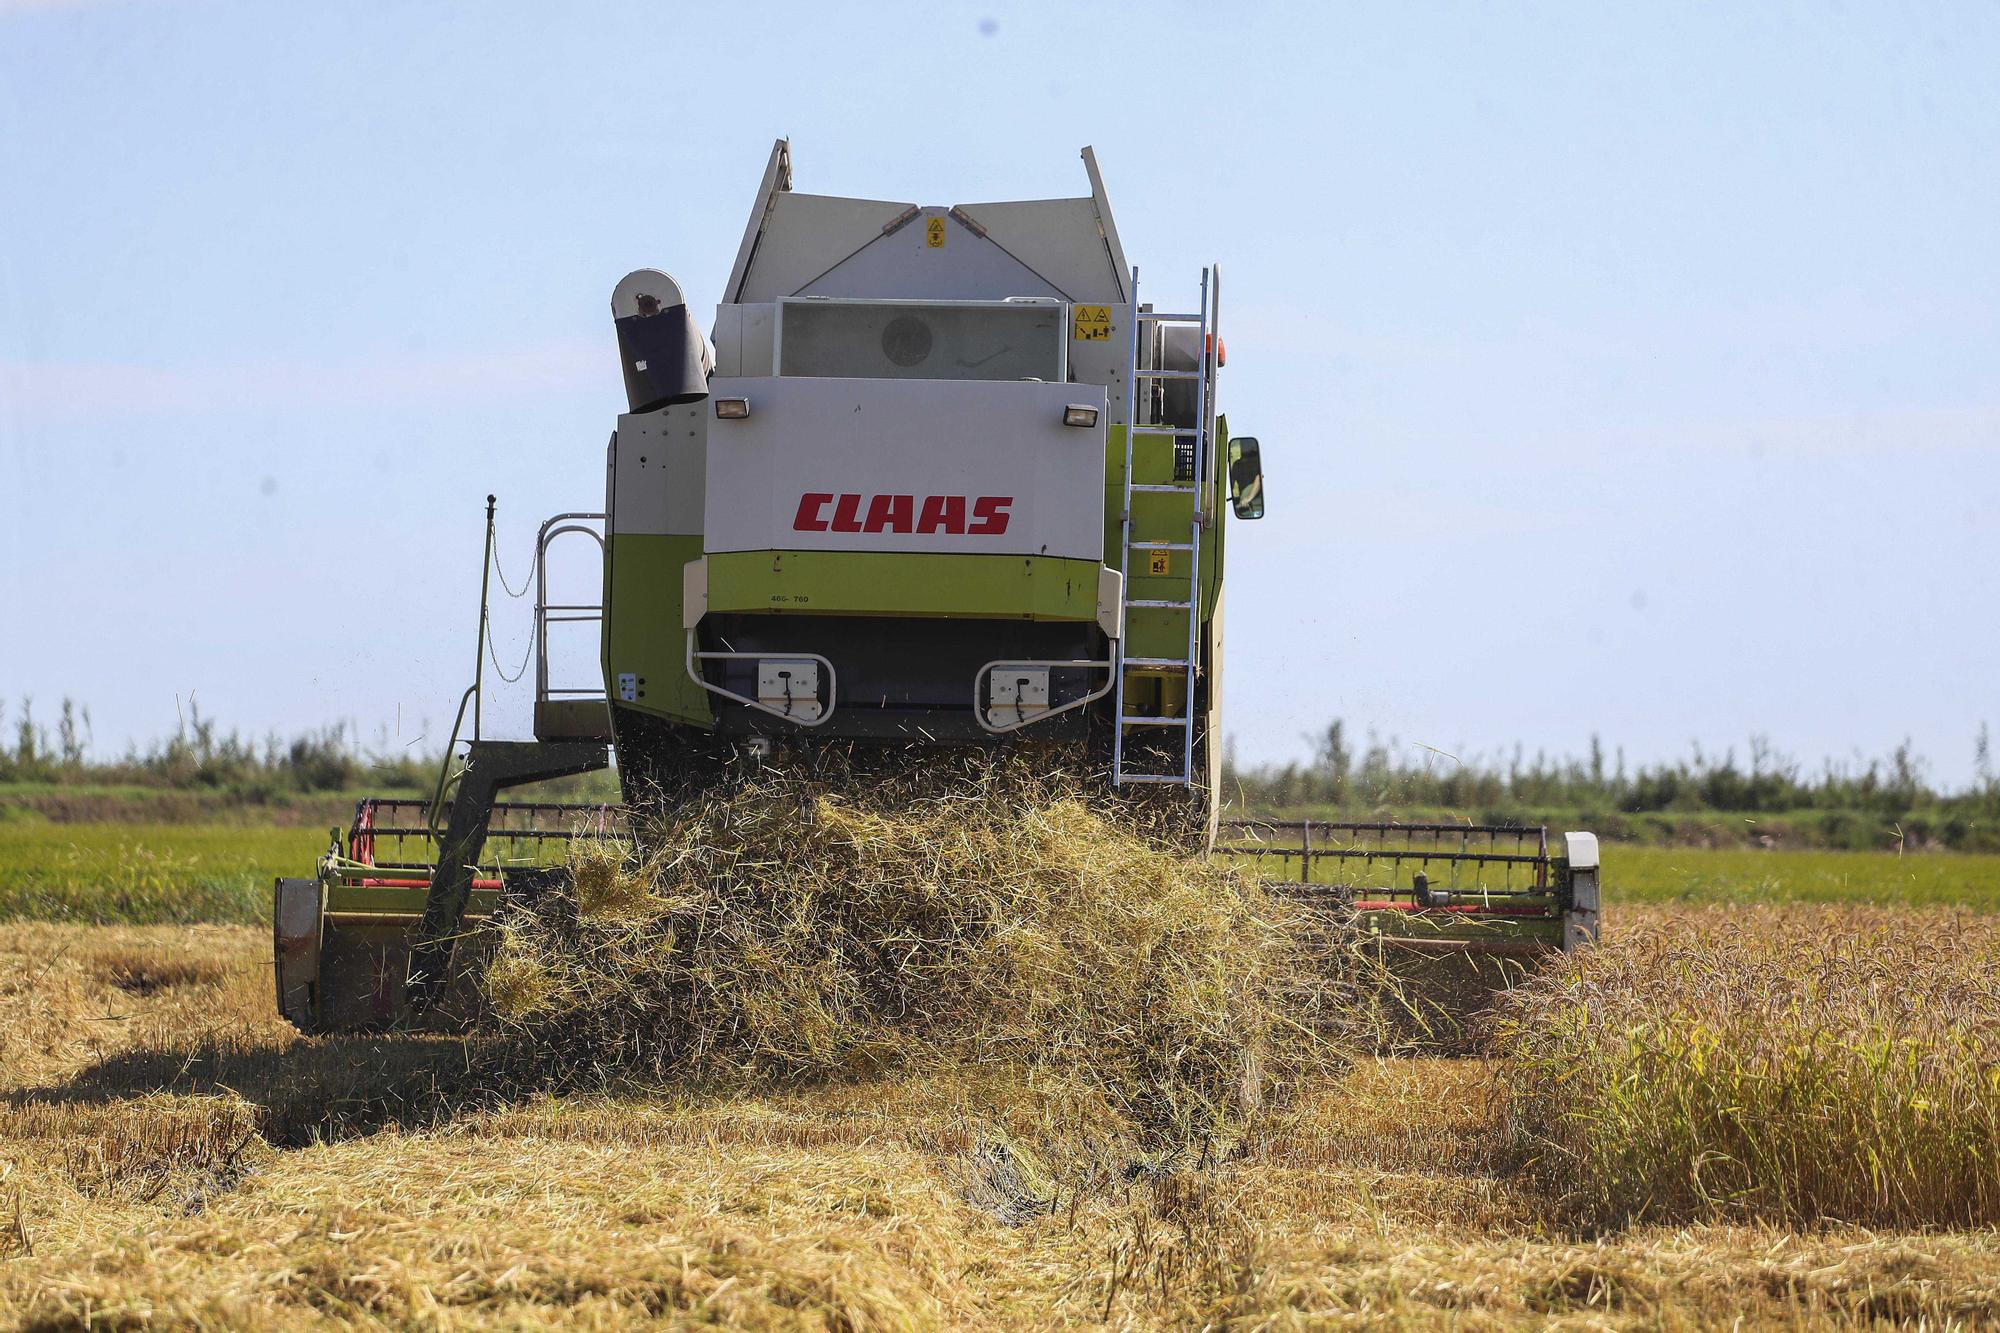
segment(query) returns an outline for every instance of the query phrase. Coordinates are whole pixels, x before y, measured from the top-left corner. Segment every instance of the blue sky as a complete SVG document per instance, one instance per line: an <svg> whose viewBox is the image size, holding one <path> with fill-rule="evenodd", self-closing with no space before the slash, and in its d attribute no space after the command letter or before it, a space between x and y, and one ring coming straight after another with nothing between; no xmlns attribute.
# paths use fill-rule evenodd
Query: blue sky
<svg viewBox="0 0 2000 1333"><path fill-rule="evenodd" d="M1972 732L1995 707L2000 477L2000 9L1985 5L704 5L0 3L0 696L88 702L100 750L169 731L185 698L252 732L352 718L371 742L435 741L469 672L483 495L500 494L503 560L517 579L541 516L600 504L602 445L622 400L605 301L616 278L640 265L674 271L700 308L718 297L771 139L792 137L799 189L941 203L1083 193L1079 146L1095 144L1128 252L1163 302L1221 262L1231 426L1264 440L1272 516L1231 541L1227 707L1240 758L1289 758L1328 717L1452 752L1583 748L1594 731L1639 759L1742 744L1753 731L1812 764L1913 739L1946 782L1970 776ZM525 608L504 605L495 631L510 668L526 638ZM494 704L501 727L525 722L518 691Z"/></svg>

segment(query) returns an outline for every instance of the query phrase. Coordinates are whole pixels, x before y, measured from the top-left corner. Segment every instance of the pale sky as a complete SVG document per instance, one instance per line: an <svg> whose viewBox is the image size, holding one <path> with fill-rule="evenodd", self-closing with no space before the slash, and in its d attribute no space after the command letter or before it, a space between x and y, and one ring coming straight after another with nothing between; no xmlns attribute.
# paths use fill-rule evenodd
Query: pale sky
<svg viewBox="0 0 2000 1333"><path fill-rule="evenodd" d="M664 267L713 308L773 137L791 136L799 190L940 203L1085 193L1079 146L1095 145L1129 256L1164 306L1220 262L1230 424L1263 439L1271 517L1231 535L1226 718L1242 760L1287 759L1330 717L1450 751L1581 750L1594 731L1638 760L1737 745L1754 732L1812 764L1913 739L1945 782L1964 781L1979 720L1998 721L1994 577L2000 561L2000 8L1989 5L914 4L910 5L0 3L0 697L88 703L100 751L171 731L178 697L252 733L352 718L368 741L437 743L470 672L483 495L499 493L503 560L516 580L545 513L601 507L603 446L622 398L606 301L630 268ZM495 631L510 671L526 639L526 607L502 600ZM526 683L496 692L488 728L525 734Z"/></svg>

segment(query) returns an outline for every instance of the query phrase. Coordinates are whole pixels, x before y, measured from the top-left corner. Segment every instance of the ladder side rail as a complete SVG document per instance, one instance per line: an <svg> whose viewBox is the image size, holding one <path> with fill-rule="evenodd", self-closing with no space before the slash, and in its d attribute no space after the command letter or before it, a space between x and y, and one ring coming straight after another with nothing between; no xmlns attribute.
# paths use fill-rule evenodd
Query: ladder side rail
<svg viewBox="0 0 2000 1333"><path fill-rule="evenodd" d="M1194 439L1194 487L1191 501L1189 574L1187 600L1187 664L1183 705L1188 719L1182 738L1183 756L1182 779L1191 786L1193 782L1196 682L1200 634L1199 606L1201 585L1202 521L1208 486L1206 469L1212 331L1212 302L1210 269L1203 269L1197 350L1200 373L1196 381L1196 433Z"/></svg>
<svg viewBox="0 0 2000 1333"><path fill-rule="evenodd" d="M1196 509L1205 521L1198 525L1212 530L1218 522L1223 493L1216 470L1218 464L1215 414L1220 362L1220 274L1218 266L1212 264L1203 270L1203 325L1198 392L1200 396L1199 432L1195 440L1199 499Z"/></svg>
<svg viewBox="0 0 2000 1333"><path fill-rule="evenodd" d="M1124 415L1126 424L1121 492L1122 496L1118 564L1121 575L1121 622L1129 616L1130 590L1129 554L1132 534L1132 478L1138 409L1139 334L1142 322L1139 317L1138 266L1133 265L1130 276L1128 334L1128 376ZM1130 626L1126 623L1112 658L1115 678L1112 779L1114 787L1124 784L1123 758L1126 700L1125 648L1130 636Z"/></svg>

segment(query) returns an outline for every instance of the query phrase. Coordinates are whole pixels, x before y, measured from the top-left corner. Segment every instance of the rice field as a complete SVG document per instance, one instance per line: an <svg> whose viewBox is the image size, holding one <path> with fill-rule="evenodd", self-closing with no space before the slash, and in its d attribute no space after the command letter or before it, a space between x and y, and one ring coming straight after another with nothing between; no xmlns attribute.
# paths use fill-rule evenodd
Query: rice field
<svg viewBox="0 0 2000 1333"><path fill-rule="evenodd" d="M327 844L326 832L308 827L195 823L74 823L0 817L0 920L47 920L110 924L224 923L247 924L268 920L271 884L278 875L310 875L314 861Z"/></svg>
<svg viewBox="0 0 2000 1333"><path fill-rule="evenodd" d="M305 875L326 844L325 834L311 827L212 823L65 823L0 817L0 920L48 920L134 924L195 923L250 924L267 920L270 883L277 875ZM1753 906L1788 903L1937 906L2000 912L2000 855L1944 852L1906 853L1646 847L1611 844L1604 849L1607 903Z"/></svg>
<svg viewBox="0 0 2000 1333"><path fill-rule="evenodd" d="M1301 951L1279 905L1225 866L1182 866L1050 792L977 791L848 799L783 787L697 812L671 843L686 850L634 871L588 850L573 895L514 923L483 976L489 1019L466 1033L303 1037L274 1016L263 895L270 875L307 870L320 841L303 830L1 823L0 1062L0 1327L726 1327L755 1329L1586 1328L1980 1327L2000 1324L2000 916L1964 905L1989 857L1610 850L1607 940L1501 999L1470 1058L1396 1055L1336 954Z"/></svg>
<svg viewBox="0 0 2000 1333"><path fill-rule="evenodd" d="M600 1327L620 1325L810 1329L1304 1328L1366 1324L1409 1328L1979 1326L2000 1320L2000 1233L1774 1221L1753 1209L1683 1220L1584 1227L1560 1221L1533 1172L1521 1172L1504 1055L1489 1060L1367 1059L1306 1083L1219 1161L1140 1171L1068 1139L1035 1088L999 1070L909 1073L748 1089L496 1093L465 1080L466 1045L449 1038L300 1038L270 1016L264 934L246 927L86 927L15 923L0 938L0 1323L48 1327ZM1661 971L1655 940L1691 928L1713 948L1713 925L1643 909L1628 926L1642 975ZM1849 914L1812 912L1819 929L1839 931Z"/></svg>
<svg viewBox="0 0 2000 1333"><path fill-rule="evenodd" d="M1977 853L1711 849L1611 845L1604 852L1607 903L1752 906L1796 904L1956 907L1985 912L2000 911L2000 855Z"/></svg>
<svg viewBox="0 0 2000 1333"><path fill-rule="evenodd" d="M781 795L760 824L728 809L669 840L688 851L633 876L601 850L571 904L514 925L486 982L495 1022L468 1035L301 1036L273 1015L267 919L271 879L308 872L327 839L303 810L177 813L170 801L0 805L0 1328L701 1327L868 1330L1053 1329L2000 1327L2000 855L1606 846L1607 941L1507 995L1440 1059L1442 1022L1387 1032L1410 995L1369 996L1286 942L1297 922L1222 864L1195 869L1107 836L1085 809L1041 804L1020 818L982 792L870 809Z"/></svg>
<svg viewBox="0 0 2000 1333"><path fill-rule="evenodd" d="M1559 1214L1597 1225L1755 1217L1809 1226L1828 1218L1878 1227L2000 1228L2000 919L1963 913L1870 909L1708 909L1656 919L1640 917L1606 947L1585 951L1556 972L1504 996L1492 1041L1525 1175L1540 1184Z"/></svg>

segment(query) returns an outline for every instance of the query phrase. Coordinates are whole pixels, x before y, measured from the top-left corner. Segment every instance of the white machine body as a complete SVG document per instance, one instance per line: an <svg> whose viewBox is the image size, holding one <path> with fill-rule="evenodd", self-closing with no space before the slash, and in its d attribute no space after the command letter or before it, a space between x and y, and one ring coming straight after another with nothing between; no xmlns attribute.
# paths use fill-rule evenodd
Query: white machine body
<svg viewBox="0 0 2000 1333"><path fill-rule="evenodd" d="M743 419L708 421L704 548L709 553L766 550L833 550L1035 555L1101 561L1104 541L1104 388L1090 385L983 381L717 377L710 383L715 399L741 398L750 405ZM1078 402L1100 409L1095 425L1064 425L1065 409Z"/></svg>

